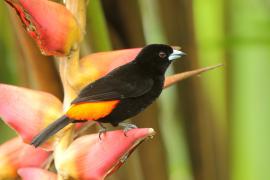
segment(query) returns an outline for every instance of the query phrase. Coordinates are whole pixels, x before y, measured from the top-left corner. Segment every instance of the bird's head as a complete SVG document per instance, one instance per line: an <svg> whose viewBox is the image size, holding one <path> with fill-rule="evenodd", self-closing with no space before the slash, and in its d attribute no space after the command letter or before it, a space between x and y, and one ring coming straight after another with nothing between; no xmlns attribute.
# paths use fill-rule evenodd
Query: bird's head
<svg viewBox="0 0 270 180"><path fill-rule="evenodd" d="M185 53L181 51L173 49L171 46L163 44L150 44L152 45L145 46L141 51L136 58L137 63L139 63L146 67L147 68L156 71L156 70L162 72L160 73L164 73L173 60L177 59L185 55Z"/></svg>

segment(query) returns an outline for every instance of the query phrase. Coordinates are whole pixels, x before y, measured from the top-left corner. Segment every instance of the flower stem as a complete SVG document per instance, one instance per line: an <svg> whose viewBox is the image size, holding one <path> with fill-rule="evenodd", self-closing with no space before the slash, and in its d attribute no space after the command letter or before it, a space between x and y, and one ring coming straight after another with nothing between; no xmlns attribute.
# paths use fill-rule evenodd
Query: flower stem
<svg viewBox="0 0 270 180"><path fill-rule="evenodd" d="M78 86L80 86L76 81L74 82L72 77L78 76L80 71L80 65L79 61L80 47L79 43L74 46L73 50L69 56L59 58L60 63L59 64L59 68L60 74L64 89L64 101L63 110L66 111L69 107L71 102L76 96L78 92ZM74 130L74 125L70 125L63 134L60 138L57 145L56 145L54 154L55 160L55 166L59 173L58 179L62 179L66 175L61 173L61 169L59 168L61 163L62 154L70 144L72 142ZM65 2L66 6L71 12L75 17L81 29L82 34L82 38L85 31L86 17L86 4L85 0L66 0Z"/></svg>
<svg viewBox="0 0 270 180"><path fill-rule="evenodd" d="M84 31L85 33L86 17L86 1L84 0L66 0L65 5L66 3L66 8L75 16L78 23L83 33Z"/></svg>

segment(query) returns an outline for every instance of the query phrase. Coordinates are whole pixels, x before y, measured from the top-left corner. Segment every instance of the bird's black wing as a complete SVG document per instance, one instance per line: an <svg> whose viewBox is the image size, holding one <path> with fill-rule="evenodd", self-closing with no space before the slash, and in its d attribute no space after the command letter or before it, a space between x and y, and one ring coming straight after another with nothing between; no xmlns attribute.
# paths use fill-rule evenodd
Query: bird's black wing
<svg viewBox="0 0 270 180"><path fill-rule="evenodd" d="M153 85L153 80L150 78L134 76L129 73L127 74L122 74L122 76L113 76L115 75L110 76L110 75L100 79L85 87L80 93L76 99L72 101L72 104L83 102L93 102L102 101L115 100L119 100L127 98L132 98L144 95L147 92L151 89ZM128 76L133 76L131 77L126 77Z"/></svg>

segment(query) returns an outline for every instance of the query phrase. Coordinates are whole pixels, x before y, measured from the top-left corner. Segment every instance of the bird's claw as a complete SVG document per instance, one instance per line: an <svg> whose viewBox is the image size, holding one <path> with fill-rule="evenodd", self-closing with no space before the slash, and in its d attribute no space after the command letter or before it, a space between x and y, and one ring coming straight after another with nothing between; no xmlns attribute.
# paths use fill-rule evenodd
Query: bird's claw
<svg viewBox="0 0 270 180"><path fill-rule="evenodd" d="M103 140L101 138L102 134L105 134L107 130L105 129L107 128L101 128L98 133L99 133L99 140Z"/></svg>
<svg viewBox="0 0 270 180"><path fill-rule="evenodd" d="M96 123L98 124L100 128L99 133L99 140L103 140L101 138L102 134L105 134L107 130L105 126L101 125L103 124L99 122Z"/></svg>
<svg viewBox="0 0 270 180"><path fill-rule="evenodd" d="M138 128L136 125L127 123L120 123L119 125L124 127L123 131L125 136L127 137L127 133L129 130Z"/></svg>

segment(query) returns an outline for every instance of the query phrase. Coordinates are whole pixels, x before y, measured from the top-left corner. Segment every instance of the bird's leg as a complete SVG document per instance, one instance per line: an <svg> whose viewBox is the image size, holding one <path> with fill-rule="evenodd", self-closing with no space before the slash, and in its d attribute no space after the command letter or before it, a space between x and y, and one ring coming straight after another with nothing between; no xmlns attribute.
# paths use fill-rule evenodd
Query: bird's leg
<svg viewBox="0 0 270 180"><path fill-rule="evenodd" d="M96 122L99 126L100 127L99 132L99 138L101 141L101 136L104 132L105 134L107 130L105 126L101 125L103 124L99 122Z"/></svg>
<svg viewBox="0 0 270 180"><path fill-rule="evenodd" d="M127 132L132 129L139 128L135 125L130 123L121 122L120 124L119 122L119 126L122 126L124 129L123 128L124 134L127 138Z"/></svg>

